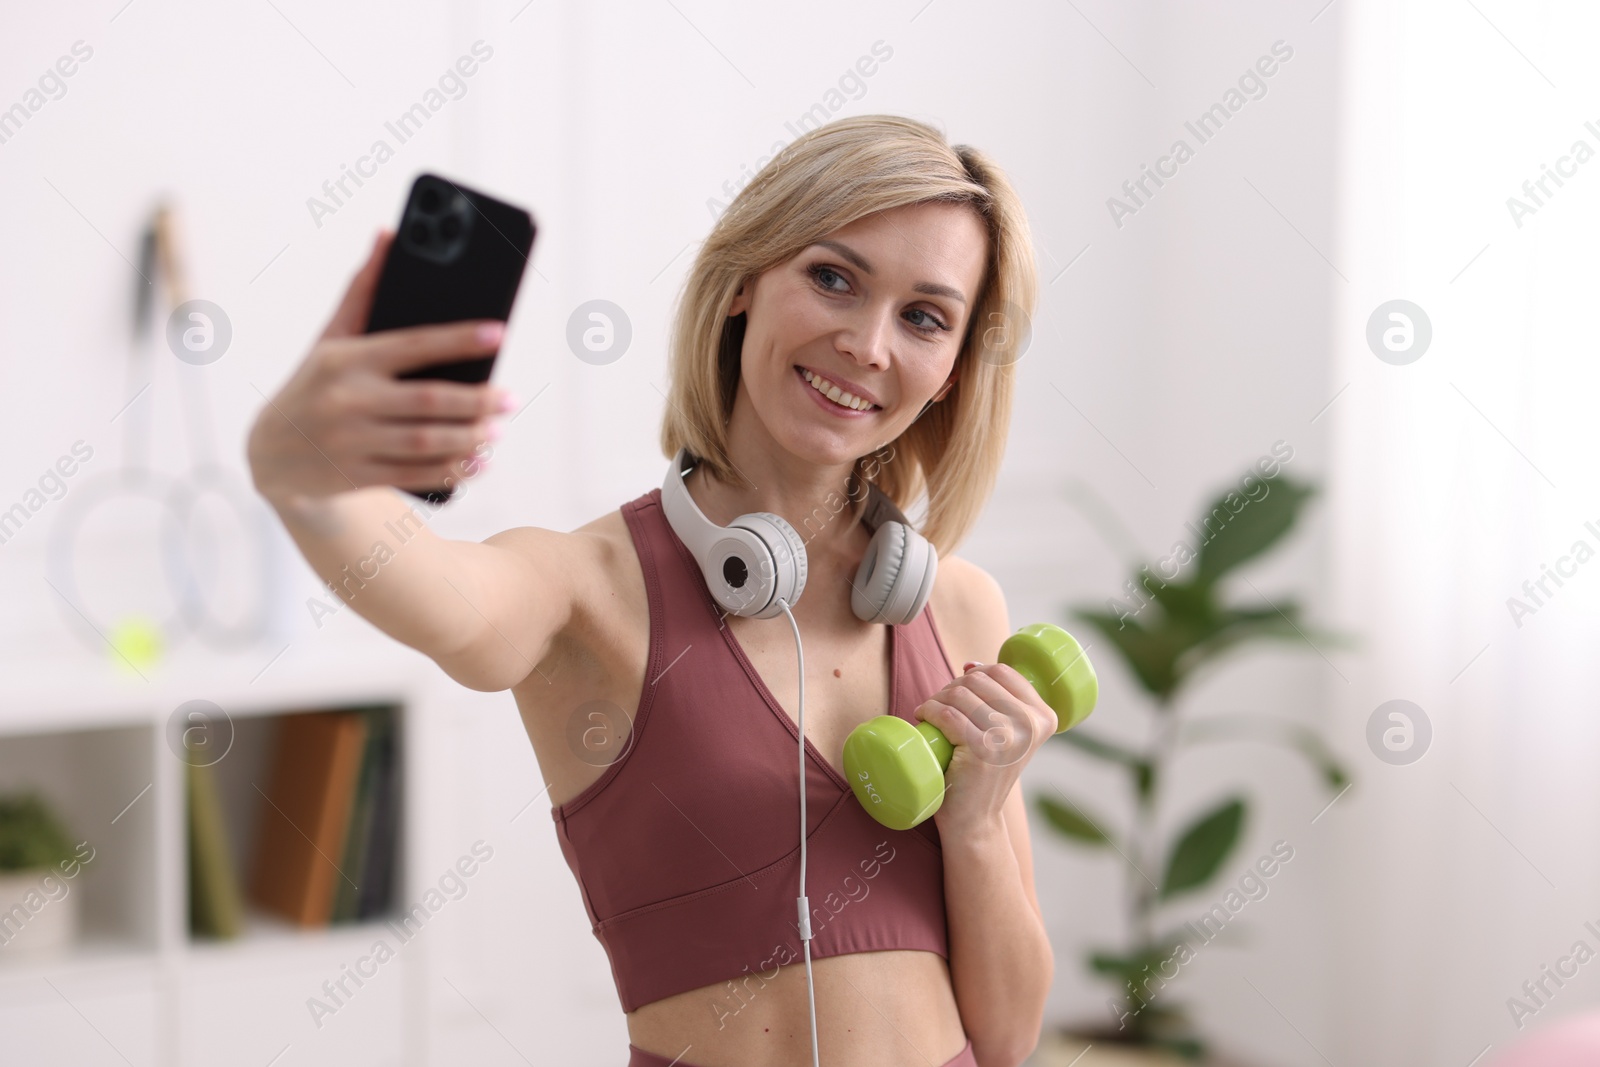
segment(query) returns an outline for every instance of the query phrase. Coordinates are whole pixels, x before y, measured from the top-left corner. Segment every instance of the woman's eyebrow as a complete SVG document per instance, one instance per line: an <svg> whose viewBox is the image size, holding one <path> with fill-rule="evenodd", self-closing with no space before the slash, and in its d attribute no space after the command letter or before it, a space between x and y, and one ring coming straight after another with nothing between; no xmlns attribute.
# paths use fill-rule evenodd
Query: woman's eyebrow
<svg viewBox="0 0 1600 1067"><path fill-rule="evenodd" d="M871 275L873 270L869 263L854 250L842 243L831 239L819 239L813 244L832 250L864 273ZM944 296L966 304L964 294L956 288L931 282L919 282L912 287L915 291L929 295Z"/></svg>

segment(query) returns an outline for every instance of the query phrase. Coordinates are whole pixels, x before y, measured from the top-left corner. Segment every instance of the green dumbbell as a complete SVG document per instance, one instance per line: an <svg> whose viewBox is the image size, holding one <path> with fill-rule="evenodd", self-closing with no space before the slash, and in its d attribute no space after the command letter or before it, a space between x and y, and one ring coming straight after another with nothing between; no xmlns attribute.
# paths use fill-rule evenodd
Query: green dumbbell
<svg viewBox="0 0 1600 1067"><path fill-rule="evenodd" d="M896 830L910 829L932 816L941 806L945 791L944 775L955 748L936 727L925 721L914 724L895 715L880 715L858 726L846 739L842 755L846 776L863 807L881 824ZM1041 622L1023 628L1003 642L997 658L1023 676L1057 714L1057 734L1082 722L1094 709L1098 695L1098 679L1079 643L1061 627Z"/></svg>

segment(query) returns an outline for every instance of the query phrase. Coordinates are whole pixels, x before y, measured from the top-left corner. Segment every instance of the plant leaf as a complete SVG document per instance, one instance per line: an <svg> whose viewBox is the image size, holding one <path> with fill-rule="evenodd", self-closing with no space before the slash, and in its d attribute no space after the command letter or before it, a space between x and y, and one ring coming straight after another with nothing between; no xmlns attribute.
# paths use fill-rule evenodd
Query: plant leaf
<svg viewBox="0 0 1600 1067"><path fill-rule="evenodd" d="M1163 583L1153 578L1146 586L1152 596L1161 606L1170 619L1206 630L1213 624L1217 607L1213 588L1210 584L1196 581L1181 584L1170 582Z"/></svg>
<svg viewBox="0 0 1600 1067"><path fill-rule="evenodd" d="M1202 665L1208 664L1236 646L1263 640L1298 642L1304 643L1299 622L1299 604L1286 600L1280 607L1283 614L1271 607L1247 610L1221 609L1216 618L1216 625L1197 641L1183 650L1175 667L1175 673L1180 684ZM1313 645L1305 651L1315 651Z"/></svg>
<svg viewBox="0 0 1600 1067"><path fill-rule="evenodd" d="M1140 802L1148 802L1152 797L1154 790L1156 774L1155 765L1151 762L1143 762L1134 767L1136 791Z"/></svg>
<svg viewBox="0 0 1600 1067"><path fill-rule="evenodd" d="M1130 984L1148 969L1154 969L1164 960L1171 955L1173 950L1161 945L1150 945L1121 954L1098 951L1092 953L1089 958L1090 969L1102 975L1120 977Z"/></svg>
<svg viewBox="0 0 1600 1067"><path fill-rule="evenodd" d="M36 792L0 796L0 873L54 867L58 862L73 858L74 851L66 831L49 805Z"/></svg>
<svg viewBox="0 0 1600 1067"><path fill-rule="evenodd" d="M1076 805L1063 804L1046 795L1036 795L1036 806L1052 828L1063 835L1080 843L1095 846L1102 846L1110 843L1110 838L1100 826L1081 811Z"/></svg>
<svg viewBox="0 0 1600 1067"><path fill-rule="evenodd" d="M1259 480L1270 489L1266 495L1254 501L1231 490L1218 497L1196 525L1209 533L1211 537L1200 546L1198 579L1210 584L1230 570L1266 551L1292 528L1303 505L1318 490L1313 486L1295 482L1285 476ZM1230 499L1245 502L1236 512L1226 502ZM1213 522L1214 532L1205 526L1208 521Z"/></svg>
<svg viewBox="0 0 1600 1067"><path fill-rule="evenodd" d="M1315 767L1330 790L1338 791L1350 782L1348 774L1318 734L1309 728L1299 726L1290 729L1287 740L1305 759Z"/></svg>
<svg viewBox="0 0 1600 1067"><path fill-rule="evenodd" d="M1183 832L1169 857L1160 893L1163 900L1182 892L1202 885L1214 875L1238 841L1244 820L1246 804L1242 797L1232 797L1194 822Z"/></svg>
<svg viewBox="0 0 1600 1067"><path fill-rule="evenodd" d="M1182 647L1175 642L1173 633L1168 629L1148 630L1140 623L1110 613L1077 609L1072 614L1094 627L1117 649L1141 686L1159 699L1164 700L1176 686L1175 664Z"/></svg>
<svg viewBox="0 0 1600 1067"><path fill-rule="evenodd" d="M1276 608L1243 609L1223 608L1215 604L1213 587L1189 587L1177 599L1160 600L1179 587L1173 586L1159 595L1160 607L1143 621L1114 613L1076 609L1073 614L1098 629L1117 650L1142 686L1163 703L1170 701L1174 693L1198 666L1238 643L1261 638L1298 639L1298 604L1290 600ZM1167 610L1167 603L1173 603L1181 614Z"/></svg>
<svg viewBox="0 0 1600 1067"><path fill-rule="evenodd" d="M1120 977L1129 973L1136 973L1141 965L1137 957L1100 952L1093 952L1088 959L1090 969L1099 974Z"/></svg>

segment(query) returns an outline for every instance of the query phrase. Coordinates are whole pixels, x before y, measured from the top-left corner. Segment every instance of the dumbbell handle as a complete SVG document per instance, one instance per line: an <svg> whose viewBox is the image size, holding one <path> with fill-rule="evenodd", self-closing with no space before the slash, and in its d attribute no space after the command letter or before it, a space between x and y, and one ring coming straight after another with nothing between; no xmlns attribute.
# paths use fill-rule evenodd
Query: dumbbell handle
<svg viewBox="0 0 1600 1067"><path fill-rule="evenodd" d="M1041 623L1024 627L1003 642L996 660L1013 668L1035 689L1056 714L1058 725L1054 733L1060 733L1083 721L1094 708L1098 693L1097 680L1077 641L1061 627ZM937 727L925 721L915 727L926 739L942 771L947 770L955 748ZM1080 671L1069 682L1068 675L1081 661ZM1065 661L1060 668L1054 664Z"/></svg>

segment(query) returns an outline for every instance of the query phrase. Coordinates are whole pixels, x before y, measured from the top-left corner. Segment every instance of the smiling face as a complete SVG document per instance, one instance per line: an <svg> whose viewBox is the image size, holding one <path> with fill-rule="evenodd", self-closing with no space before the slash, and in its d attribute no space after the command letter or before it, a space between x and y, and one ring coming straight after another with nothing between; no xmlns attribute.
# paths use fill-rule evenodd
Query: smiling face
<svg viewBox="0 0 1600 1067"><path fill-rule="evenodd" d="M867 216L837 230L747 283L735 297L728 314L748 314L733 422L752 411L771 441L794 455L822 465L848 464L898 437L914 421L928 400L943 397L982 283L988 249L985 225L969 205L934 202L896 208Z"/></svg>

